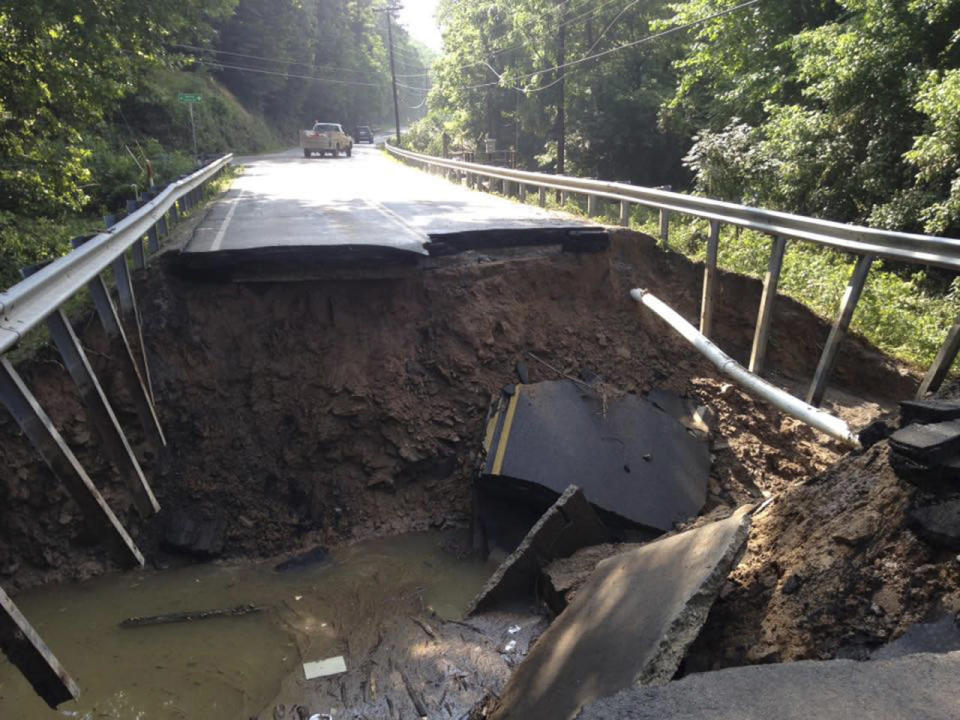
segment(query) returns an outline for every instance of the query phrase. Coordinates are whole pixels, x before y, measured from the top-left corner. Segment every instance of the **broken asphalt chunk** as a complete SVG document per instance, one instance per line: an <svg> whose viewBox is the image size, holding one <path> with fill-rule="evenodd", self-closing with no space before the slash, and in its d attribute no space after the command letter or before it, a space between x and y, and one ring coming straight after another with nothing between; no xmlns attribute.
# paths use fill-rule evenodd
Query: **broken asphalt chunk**
<svg viewBox="0 0 960 720"><path fill-rule="evenodd" d="M937 399L927 399L923 400L907 400L899 402L901 428L914 423L936 423L953 420L960 419L960 402Z"/></svg>
<svg viewBox="0 0 960 720"><path fill-rule="evenodd" d="M602 524L579 488L570 486L530 530L515 551L504 560L472 603L466 615L498 605L533 599L543 567L555 559L567 557L582 547L603 543L609 540L609 532Z"/></svg>
<svg viewBox="0 0 960 720"><path fill-rule="evenodd" d="M847 660L807 661L751 666L694 674L661 687L632 688L589 705L577 716L578 720L687 720L705 718L712 720L847 720L854 718L929 720L955 720L957 716L957 698L960 693L960 651L941 655L917 654L889 660L870 662Z"/></svg>
<svg viewBox="0 0 960 720"><path fill-rule="evenodd" d="M697 515L705 500L711 458L706 441L691 434L679 421L636 394L610 398L567 380L515 385L513 395L503 397L488 424L484 446L488 450L479 489L502 496L511 496L542 510L572 483L580 487L590 503L603 512L604 520L617 519L619 524L663 532L672 530L675 523Z"/></svg>
<svg viewBox="0 0 960 720"><path fill-rule="evenodd" d="M960 419L923 425L914 423L893 433L890 438L891 447L897 452L919 462L930 465L938 463L960 451Z"/></svg>
<svg viewBox="0 0 960 720"><path fill-rule="evenodd" d="M659 540L601 561L588 581L580 588L572 602L541 637L511 677L501 695L500 703L491 715L492 720L543 718L570 720L589 702L638 685L665 683L672 678L687 649L698 634L721 587L743 553L750 527L750 517L744 508L728 518Z"/></svg>

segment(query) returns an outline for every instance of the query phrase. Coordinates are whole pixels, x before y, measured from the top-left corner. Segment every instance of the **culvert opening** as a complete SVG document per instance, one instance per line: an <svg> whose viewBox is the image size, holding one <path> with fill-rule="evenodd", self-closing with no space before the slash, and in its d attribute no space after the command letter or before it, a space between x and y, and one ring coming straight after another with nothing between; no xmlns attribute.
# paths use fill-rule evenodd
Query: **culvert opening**
<svg viewBox="0 0 960 720"><path fill-rule="evenodd" d="M159 409L171 451L146 464L164 513L152 524L137 521L121 484L107 482L107 493L156 566L171 569L140 578L112 575L97 582L142 588L124 601L95 585L79 585L75 599L57 587L17 598L27 608L94 605L102 615L88 627L111 633L125 617L262 602L269 610L182 627L193 643L155 659L176 625L141 628L142 635L122 635L136 680L113 682L106 671L117 659L103 659L103 681L132 703L136 687L158 688L162 664L179 678L199 673L230 698L244 697L243 712L271 717L277 704L303 704L313 712L370 708L414 714L419 702L433 718L499 691L546 624L536 610L557 612L574 599L599 561L651 538L614 536L543 564L528 603L448 623L440 606L464 606L564 488L508 527L489 566L470 560L474 484L490 406L508 384L596 380L625 396L648 398L656 390L711 408L710 468L696 530L729 515L737 506L779 498L755 518L742 562L715 587L718 597L682 666L690 669L835 655L852 644L877 645L938 603L936 592L916 593L902 575L924 565L933 589L951 581L947 559L907 541L899 524L907 491L883 470L882 447L828 471L845 450L731 387L652 318L639 315L627 292L646 286L690 318L696 315L700 270L680 256L659 252L650 238L618 232L605 252L478 257L396 277L273 283L203 283L151 269L138 288ZM110 562L76 541L80 520L5 418L0 447L9 469L0 533L5 585L14 589L102 574ZM819 343L829 328L796 303L778 298L769 362L786 384L811 376ZM853 396L883 401L907 395L910 378L856 337L850 339L836 370L837 383ZM761 284L741 277L723 276L716 331L719 343L742 359L748 352ZM86 465L97 468L98 448L74 399L55 393L65 382L62 370L41 358L27 370L33 386L48 389L50 412ZM333 563L307 563L300 580L272 569L284 558L320 546L331 549ZM89 663L92 636L59 635L51 622L46 638L70 664L69 646L86 648L76 667ZM307 682L301 664L343 655L348 673ZM111 384L106 348L92 326L83 332L97 370ZM638 481L652 451L616 464L625 478ZM853 532L851 508L866 506L877 520L861 533ZM446 643L485 648L473 667ZM245 624L261 633L227 641L226 628ZM257 670L260 655L283 668L282 679ZM186 579L161 591L150 583L168 574ZM282 589L283 601L243 591L268 587ZM122 703L115 695L92 690L90 703ZM516 497L505 497L496 518L518 508ZM848 605L828 599L834 594L867 599ZM121 421L133 430L131 410L121 408ZM391 669L389 657L403 650L405 661ZM880 542L898 567L884 565ZM220 588L203 603L205 585ZM333 597L326 609L308 603ZM335 572L356 573L353 585Z"/></svg>

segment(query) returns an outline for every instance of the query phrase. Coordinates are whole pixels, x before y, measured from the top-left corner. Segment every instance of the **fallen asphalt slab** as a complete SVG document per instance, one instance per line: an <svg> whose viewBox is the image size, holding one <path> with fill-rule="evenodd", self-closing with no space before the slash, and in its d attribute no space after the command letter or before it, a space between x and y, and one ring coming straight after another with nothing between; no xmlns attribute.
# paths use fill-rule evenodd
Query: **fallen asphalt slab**
<svg viewBox="0 0 960 720"><path fill-rule="evenodd" d="M664 686L633 688L590 704L577 716L578 720L691 720L838 720L957 720L960 716L960 651L946 654L913 654L889 660L862 662L849 660L805 661L781 664L742 667L692 675Z"/></svg>
<svg viewBox="0 0 960 720"><path fill-rule="evenodd" d="M660 532L670 532L676 523L694 517L704 504L711 461L706 439L691 432L674 417L643 398L628 394L613 399L567 379L509 386L489 421L484 445L488 454L478 486L482 492L511 496L542 511L572 483L580 487L589 502L602 512L603 520Z"/></svg>
<svg viewBox="0 0 960 720"><path fill-rule="evenodd" d="M724 519L650 543L602 561L572 601L537 642L509 680L489 718L496 720L543 718L570 720L587 704L639 684L666 683L673 677L690 643L696 638L724 581L743 553L750 526L750 518L745 508Z"/></svg>
<svg viewBox="0 0 960 720"><path fill-rule="evenodd" d="M610 540L610 533L602 524L579 488L571 484L531 529L515 551L503 561L467 610L466 616L499 605L533 600L541 578L542 569L555 559L567 557L582 547L604 543Z"/></svg>

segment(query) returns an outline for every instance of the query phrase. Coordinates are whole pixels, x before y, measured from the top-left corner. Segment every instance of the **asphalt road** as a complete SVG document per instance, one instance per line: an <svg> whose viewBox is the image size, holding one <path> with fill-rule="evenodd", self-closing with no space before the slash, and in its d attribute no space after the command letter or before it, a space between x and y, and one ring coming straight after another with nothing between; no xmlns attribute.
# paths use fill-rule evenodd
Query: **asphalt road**
<svg viewBox="0 0 960 720"><path fill-rule="evenodd" d="M354 146L352 157L305 159L299 149L241 159L246 171L203 219L183 252L197 254L256 249L353 245L389 247L422 255L429 236L476 230L576 227L584 224L569 216L519 204L487 193L473 191L393 160L371 145Z"/></svg>

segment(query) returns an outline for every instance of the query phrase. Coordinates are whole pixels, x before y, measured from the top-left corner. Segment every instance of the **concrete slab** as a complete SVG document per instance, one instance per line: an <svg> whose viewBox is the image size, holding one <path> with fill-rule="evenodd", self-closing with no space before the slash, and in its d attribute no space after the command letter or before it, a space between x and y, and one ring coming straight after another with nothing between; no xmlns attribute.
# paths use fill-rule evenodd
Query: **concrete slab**
<svg viewBox="0 0 960 720"><path fill-rule="evenodd" d="M891 445L894 450L922 463L928 464L935 464L960 451L960 420L953 420L938 423L922 425L915 423L896 431L890 438Z"/></svg>
<svg viewBox="0 0 960 720"><path fill-rule="evenodd" d="M514 674L501 694L501 702L491 715L492 720L544 718L567 720L574 718L584 705L638 684L665 683L672 678L689 644L695 639L721 587L743 552L750 526L749 516L744 508L728 518L648 544L602 561L571 603L543 635Z"/></svg>
<svg viewBox="0 0 960 720"><path fill-rule="evenodd" d="M0 588L0 648L12 663L17 666L24 676L31 684L38 695L52 708L78 697L80 692L76 684L60 663L2 588Z"/></svg>
<svg viewBox="0 0 960 720"><path fill-rule="evenodd" d="M604 520L619 518L620 522L663 532L672 530L676 522L696 515L705 501L710 462L708 446L679 422L644 399L633 395L605 399L572 381L562 380L515 386L488 425L486 443L487 457L480 485L486 491L512 494L535 503L537 494L547 497L544 508L569 485L578 484L592 505L603 512Z"/></svg>
<svg viewBox="0 0 960 720"><path fill-rule="evenodd" d="M542 569L553 560L566 557L583 547L607 542L610 538L610 533L602 524L580 489L571 485L530 530L515 551L504 560L470 606L467 615L496 606L528 601L534 598Z"/></svg>
<svg viewBox="0 0 960 720"><path fill-rule="evenodd" d="M956 720L960 715L960 652L938 655L918 654L885 661L863 662L849 660L805 661L781 664L743 667L693 675L660 687L635 688L590 704L577 716L579 720L775 720L850 720L856 718L876 720Z"/></svg>

